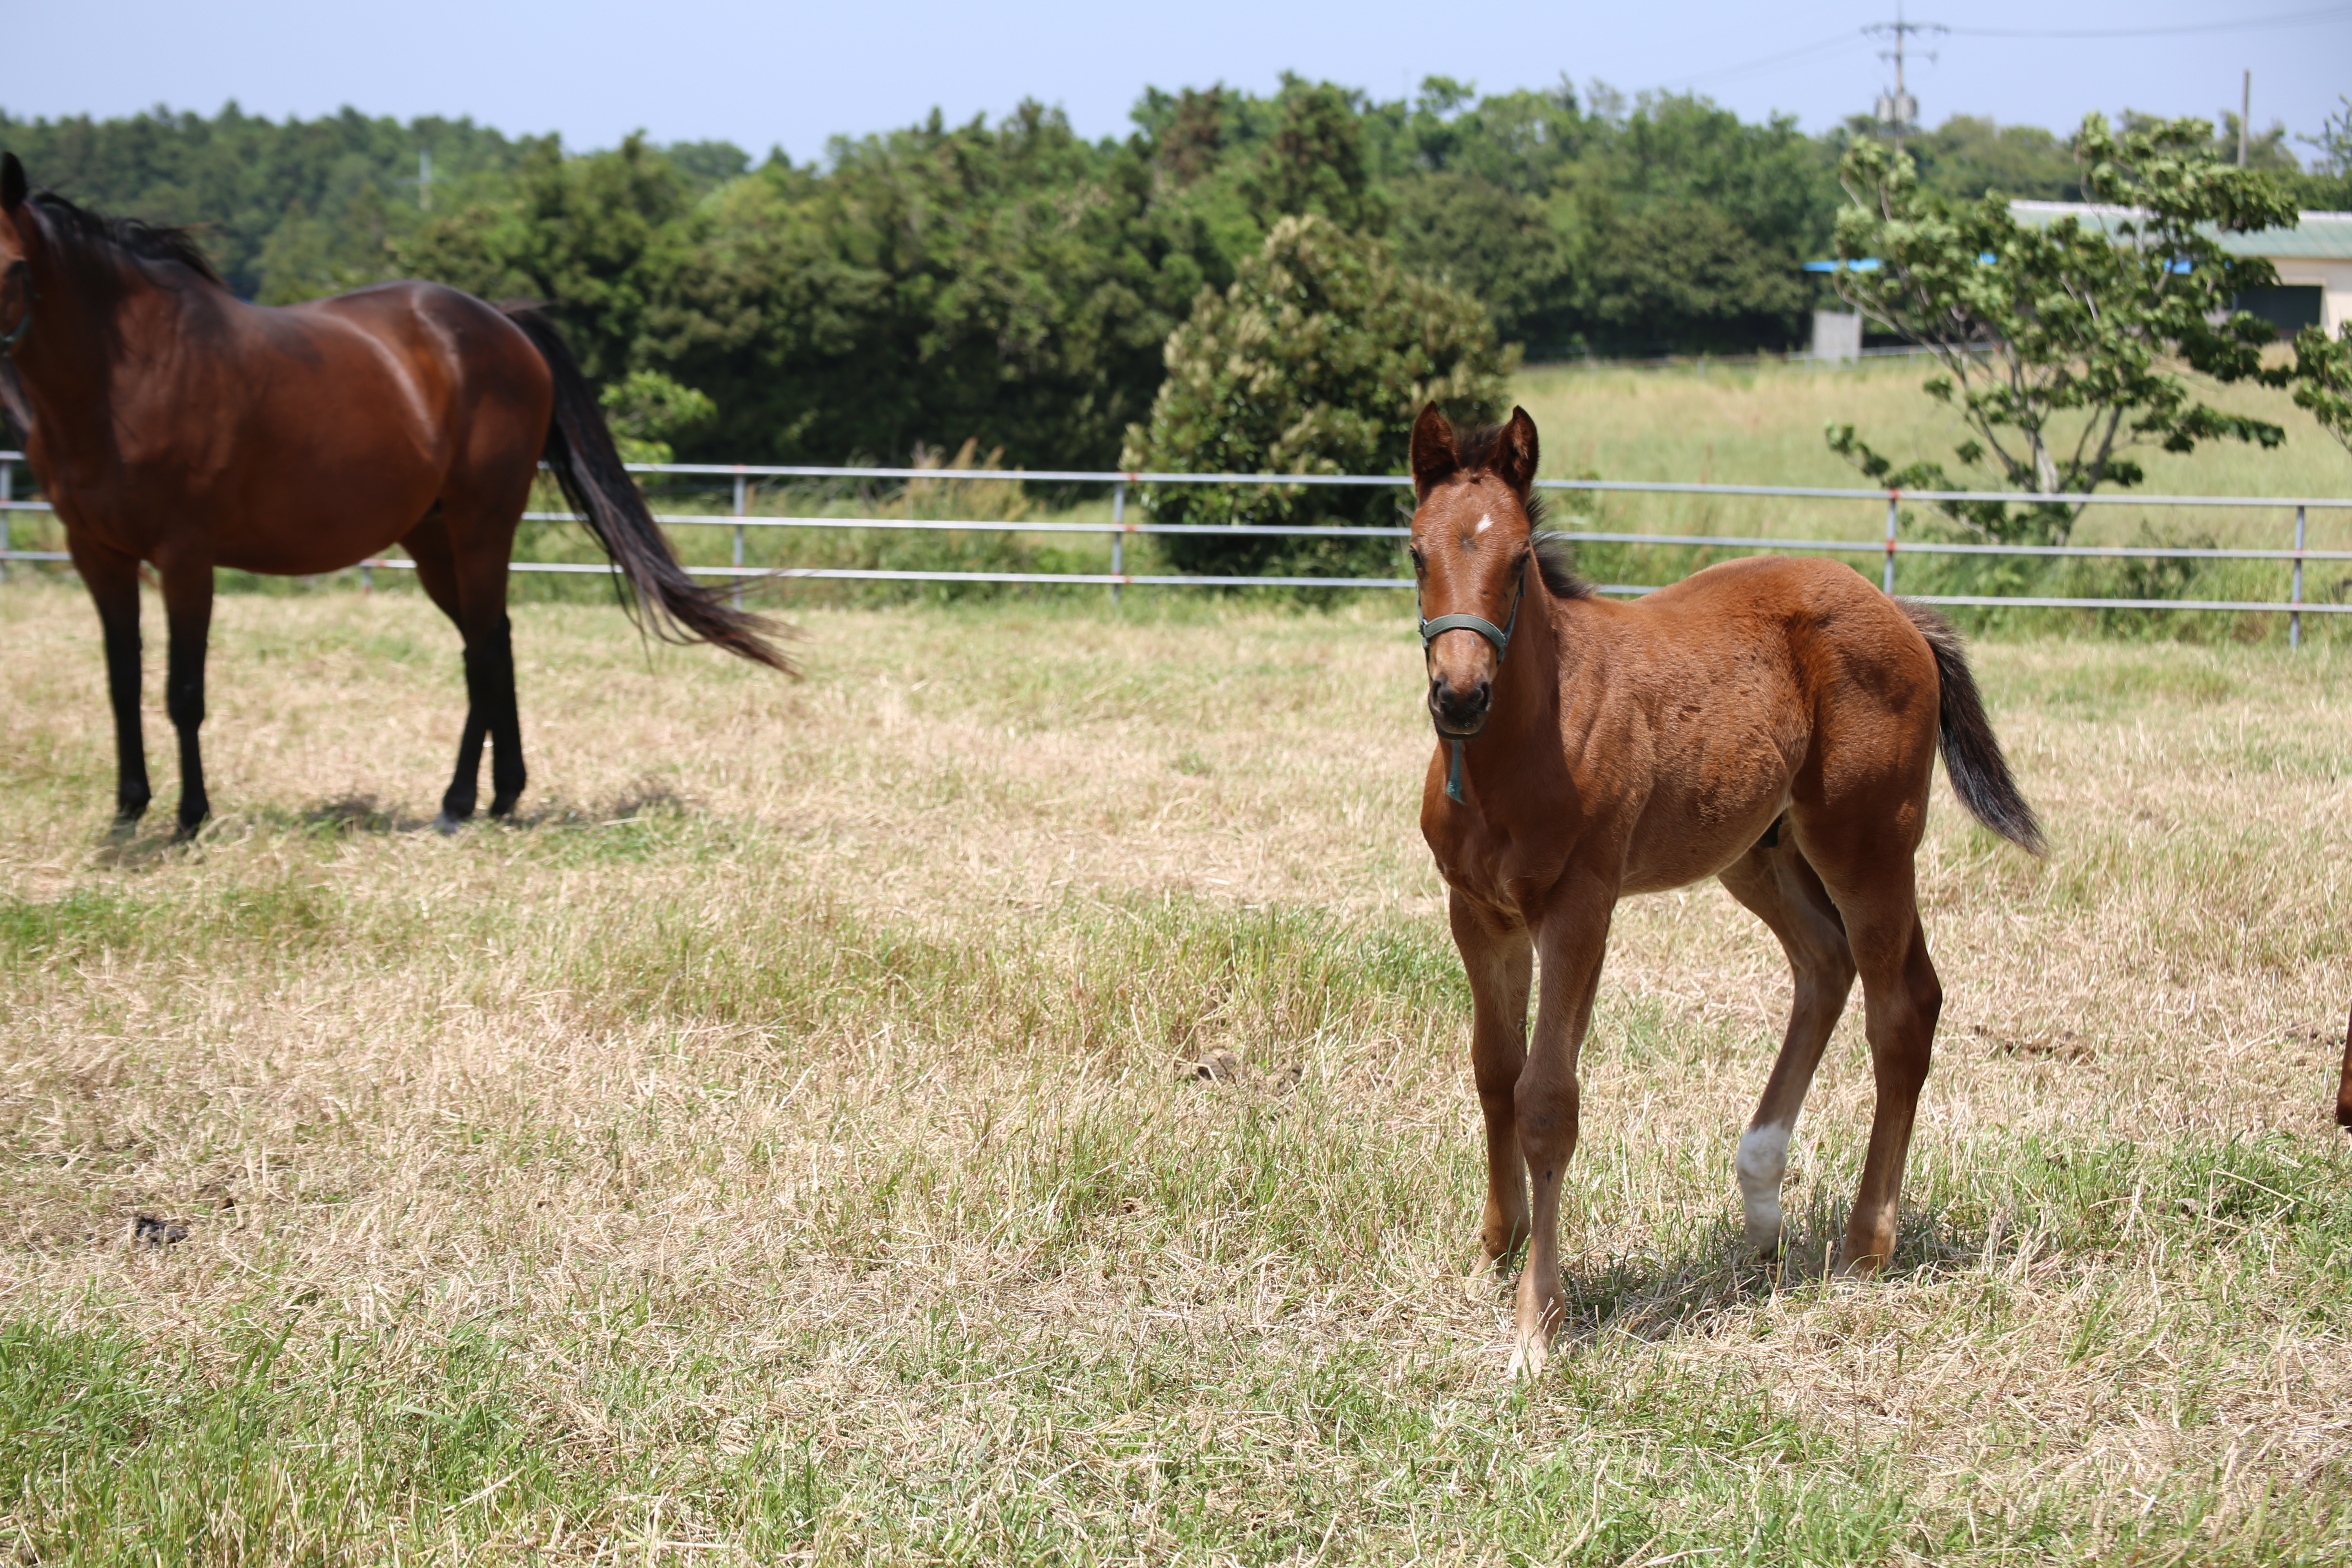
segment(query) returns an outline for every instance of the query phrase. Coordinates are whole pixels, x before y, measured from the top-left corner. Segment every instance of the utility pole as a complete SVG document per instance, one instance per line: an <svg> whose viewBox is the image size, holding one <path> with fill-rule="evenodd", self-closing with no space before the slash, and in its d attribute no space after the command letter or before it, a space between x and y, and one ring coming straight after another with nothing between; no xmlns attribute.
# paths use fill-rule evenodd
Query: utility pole
<svg viewBox="0 0 2352 1568"><path fill-rule="evenodd" d="M2251 68L2244 70L2242 90L2242 107L2237 163L2242 169L2249 164L2249 145L2251 95Z"/></svg>
<svg viewBox="0 0 2352 1568"><path fill-rule="evenodd" d="M1896 20L1864 27L1864 34L1893 37L1893 49L1882 52L1880 58L1892 60L1896 69L1893 94L1881 93L1876 102L1876 118L1892 130L1895 150L1901 151L1903 132L1917 124L1917 103L1906 90L1905 68L1907 38L1910 35L1946 34L1949 29L1943 25L1908 23L1898 3Z"/></svg>
<svg viewBox="0 0 2352 1568"><path fill-rule="evenodd" d="M419 152L419 174L417 179L420 195L420 211L430 212L431 160L429 148L421 148Z"/></svg>

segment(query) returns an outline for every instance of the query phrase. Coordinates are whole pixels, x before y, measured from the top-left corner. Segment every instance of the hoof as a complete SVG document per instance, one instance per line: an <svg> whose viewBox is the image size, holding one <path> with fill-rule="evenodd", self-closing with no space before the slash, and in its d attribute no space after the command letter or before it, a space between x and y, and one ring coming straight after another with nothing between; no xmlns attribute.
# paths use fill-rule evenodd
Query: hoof
<svg viewBox="0 0 2352 1568"><path fill-rule="evenodd" d="M489 818L499 821L509 821L513 817L518 797L507 796L494 799L488 809Z"/></svg>
<svg viewBox="0 0 2352 1568"><path fill-rule="evenodd" d="M202 831L206 817L200 816L193 821L179 821L172 837L172 842L177 845L184 845L194 842Z"/></svg>
<svg viewBox="0 0 2352 1568"><path fill-rule="evenodd" d="M457 834L467 819L444 810L434 820L434 829L443 837L452 837Z"/></svg>
<svg viewBox="0 0 2352 1568"><path fill-rule="evenodd" d="M1532 1381L1541 1376L1549 1357L1548 1334L1521 1334L1517 1340L1507 1374L1514 1379L1524 1377Z"/></svg>

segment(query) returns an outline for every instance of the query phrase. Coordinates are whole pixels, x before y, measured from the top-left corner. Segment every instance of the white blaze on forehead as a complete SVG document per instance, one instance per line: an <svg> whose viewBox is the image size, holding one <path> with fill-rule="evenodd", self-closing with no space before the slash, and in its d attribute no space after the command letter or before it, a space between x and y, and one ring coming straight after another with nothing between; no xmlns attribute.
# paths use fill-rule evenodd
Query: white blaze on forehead
<svg viewBox="0 0 2352 1568"><path fill-rule="evenodd" d="M1482 533L1493 526L1493 521L1490 515L1482 514L1474 530L1474 533Z"/></svg>

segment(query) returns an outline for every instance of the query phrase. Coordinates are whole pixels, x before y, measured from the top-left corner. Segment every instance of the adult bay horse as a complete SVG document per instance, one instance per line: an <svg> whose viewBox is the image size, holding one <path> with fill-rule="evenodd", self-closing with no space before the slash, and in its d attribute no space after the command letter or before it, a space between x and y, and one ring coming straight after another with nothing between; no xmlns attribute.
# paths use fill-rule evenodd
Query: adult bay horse
<svg viewBox="0 0 2352 1568"><path fill-rule="evenodd" d="M1914 870L1938 740L1956 794L1979 822L2032 852L2042 853L2041 828L2011 777L1953 629L1931 611L1888 597L1843 564L1763 557L1723 563L1631 604L1603 600L1546 550L1537 497L1538 431L1523 410L1496 428L1459 437L1432 404L1416 421L1410 451L1417 500L1411 535L1436 745L1424 782L1422 828L1449 889L1450 924L1474 993L1472 1065L1487 1134L1488 1185L1481 1243L1497 1268L1528 1243L1517 1299L1514 1370L1540 1371L1563 1310L1557 1239L1562 1179L1579 1136L1578 1067L1617 900L1716 877L1774 931L1791 963L1796 995L1784 1042L1734 1162L1752 1247L1778 1248L1787 1142L1824 1047L1859 974L1877 1096L1866 1162L1838 1260L1845 1271L1869 1274L1894 1255L1900 1184L1942 998L1916 904ZM1538 953L1541 984L1531 1037L1526 1013Z"/></svg>
<svg viewBox="0 0 2352 1568"><path fill-rule="evenodd" d="M438 819L446 832L473 814L483 742L493 744L491 815L509 815L526 783L505 592L513 538L541 458L633 590L645 623L672 640L704 640L772 668L788 668L761 620L734 610L681 570L622 464L591 390L553 325L529 307L490 305L449 288L407 280L292 307L261 308L234 298L185 233L93 214L51 193L32 194L17 157L0 157L0 388L101 619L119 756L117 827L135 824L151 801L140 713L139 564L157 570L169 628L165 708L179 737L179 835L192 836L209 811L198 743L215 567L302 575L343 569L398 542L414 559L423 589L462 633L468 706L455 773Z"/></svg>

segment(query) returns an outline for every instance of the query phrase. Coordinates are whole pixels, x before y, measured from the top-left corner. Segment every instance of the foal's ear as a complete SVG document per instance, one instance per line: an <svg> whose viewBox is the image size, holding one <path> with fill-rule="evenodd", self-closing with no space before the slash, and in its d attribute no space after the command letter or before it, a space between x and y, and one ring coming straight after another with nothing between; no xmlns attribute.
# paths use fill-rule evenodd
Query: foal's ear
<svg viewBox="0 0 2352 1568"><path fill-rule="evenodd" d="M1423 408L1412 429L1410 450L1411 468L1417 499L1425 499L1430 489L1459 470L1459 462L1454 430L1433 400Z"/></svg>
<svg viewBox="0 0 2352 1568"><path fill-rule="evenodd" d="M25 170L18 157L12 152L0 153L0 209L12 214L22 205L27 194L28 183Z"/></svg>
<svg viewBox="0 0 2352 1568"><path fill-rule="evenodd" d="M1522 407L1515 406L1510 418L1498 434L1490 469L1523 499L1528 495L1539 468L1539 448L1537 426Z"/></svg>

